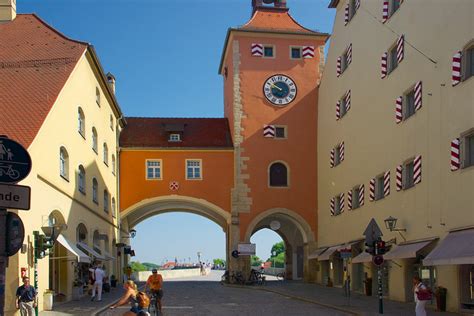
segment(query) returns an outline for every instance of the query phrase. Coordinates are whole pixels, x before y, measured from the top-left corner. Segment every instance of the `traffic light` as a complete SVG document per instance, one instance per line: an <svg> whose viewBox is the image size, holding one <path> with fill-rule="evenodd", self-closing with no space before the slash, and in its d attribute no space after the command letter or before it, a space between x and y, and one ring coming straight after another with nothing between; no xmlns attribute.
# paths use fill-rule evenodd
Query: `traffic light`
<svg viewBox="0 0 474 316"><path fill-rule="evenodd" d="M375 253L375 242L371 243L365 243L366 248L365 251L366 252L372 255L376 254Z"/></svg>
<svg viewBox="0 0 474 316"><path fill-rule="evenodd" d="M387 249L386 250L386 245L385 241L379 239L375 244L375 254L378 255L384 255L386 253Z"/></svg>
<svg viewBox="0 0 474 316"><path fill-rule="evenodd" d="M38 234L34 234L35 242L35 247L34 249L36 258L40 259L46 257L44 256L48 255L47 250L51 249L54 245L54 243L52 239L44 235L37 233Z"/></svg>

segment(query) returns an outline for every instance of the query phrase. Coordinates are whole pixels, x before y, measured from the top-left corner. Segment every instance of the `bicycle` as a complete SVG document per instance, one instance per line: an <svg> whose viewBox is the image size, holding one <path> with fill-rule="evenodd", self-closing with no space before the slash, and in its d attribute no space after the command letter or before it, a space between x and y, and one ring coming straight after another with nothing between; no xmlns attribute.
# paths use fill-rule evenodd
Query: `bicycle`
<svg viewBox="0 0 474 316"><path fill-rule="evenodd" d="M245 284L245 280L243 276L241 271L236 271L232 273L230 278L231 282L231 283L243 285Z"/></svg>
<svg viewBox="0 0 474 316"><path fill-rule="evenodd" d="M276 277L278 281L282 281L285 280L285 272L281 272L279 273L278 274L277 272Z"/></svg>
<svg viewBox="0 0 474 316"><path fill-rule="evenodd" d="M150 298L150 303L148 307L148 312L150 316L160 316L161 314L161 313L159 309L158 302L157 292L153 291L152 290L149 294Z"/></svg>

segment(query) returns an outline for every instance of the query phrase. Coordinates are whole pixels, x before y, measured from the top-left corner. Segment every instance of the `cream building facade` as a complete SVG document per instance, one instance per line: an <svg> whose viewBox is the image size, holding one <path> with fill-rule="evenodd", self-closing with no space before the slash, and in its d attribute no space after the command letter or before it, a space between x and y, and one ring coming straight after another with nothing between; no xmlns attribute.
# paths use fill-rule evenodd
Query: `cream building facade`
<svg viewBox="0 0 474 316"><path fill-rule="evenodd" d="M0 61L4 66L0 71L0 75L7 79L0 82L6 101L1 106L9 121L2 121L0 132L26 147L32 159L32 170L28 177L18 184L31 186L31 210L18 212L25 226L25 246L21 252L10 258L6 283L6 315L15 314L14 294L21 281L22 272L34 280L33 231L38 231L43 234L41 227L65 228L55 243L50 255L38 260L38 279L39 309L43 310L43 295L46 289L51 289L63 299L68 300L81 293L81 282L87 285L90 265L95 261L100 261L105 267L108 276L115 275L120 279L123 254L119 257L115 244L120 242L118 210L118 136L125 122L114 94L115 78L110 74L105 75L94 50L90 44L69 39L49 26L34 15L15 14L14 6L10 6L12 14L1 15L0 34L3 43ZM26 42L37 47L31 57ZM14 1L3 5L14 5ZM9 53L14 47L17 51Z"/></svg>
<svg viewBox="0 0 474 316"><path fill-rule="evenodd" d="M376 291L376 269L364 253L363 232L373 217L381 227L385 240L396 241L383 267L384 293L388 298L400 301L413 301L411 277L419 274L430 287L442 286L447 288L448 309L454 311L472 308L474 288L474 248L474 200L472 196L474 181L474 70L474 2L468 0L448 1L397 1L331 0L329 7L337 10L325 69L319 89L318 142L318 191L319 249L310 257L317 261L318 282L342 286L346 277L344 265L352 279L352 290L364 291L364 280L371 277ZM385 227L384 220L390 217L398 219L395 230L391 231ZM344 250L351 252L351 258L343 261L341 254ZM461 54L461 70L458 63Z"/></svg>

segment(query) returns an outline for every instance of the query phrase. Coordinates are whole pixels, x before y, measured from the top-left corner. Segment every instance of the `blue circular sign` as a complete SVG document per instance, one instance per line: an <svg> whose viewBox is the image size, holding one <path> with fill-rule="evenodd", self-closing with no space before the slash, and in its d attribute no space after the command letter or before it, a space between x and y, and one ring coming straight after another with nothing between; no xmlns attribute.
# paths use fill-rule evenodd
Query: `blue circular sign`
<svg viewBox="0 0 474 316"><path fill-rule="evenodd" d="M32 163L31 158L29 154L25 148L20 144L10 139L4 137L0 137L0 183L8 183L13 184L18 182L22 180L27 177L31 170Z"/></svg>

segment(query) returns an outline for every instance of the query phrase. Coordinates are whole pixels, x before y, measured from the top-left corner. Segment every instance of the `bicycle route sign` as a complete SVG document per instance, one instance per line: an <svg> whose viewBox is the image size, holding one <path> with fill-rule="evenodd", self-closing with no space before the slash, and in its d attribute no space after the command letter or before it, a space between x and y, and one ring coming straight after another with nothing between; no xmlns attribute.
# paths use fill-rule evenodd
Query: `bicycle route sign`
<svg viewBox="0 0 474 316"><path fill-rule="evenodd" d="M31 157L23 146L15 141L4 137L0 137L0 183L14 184L22 180L27 177L31 170L32 163L31 161Z"/></svg>

